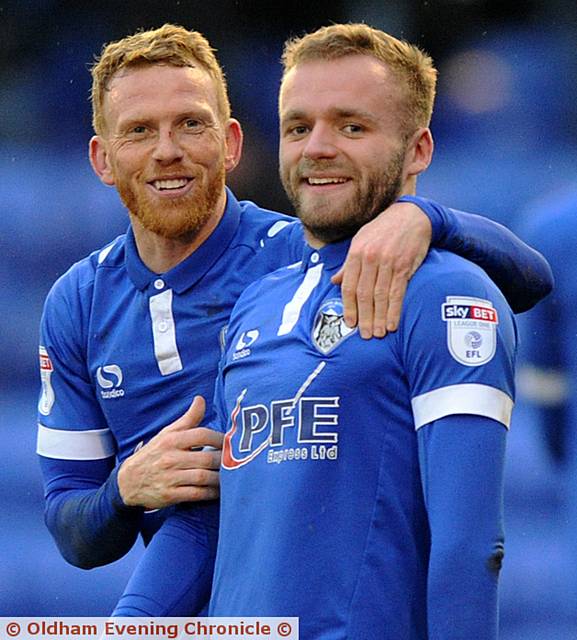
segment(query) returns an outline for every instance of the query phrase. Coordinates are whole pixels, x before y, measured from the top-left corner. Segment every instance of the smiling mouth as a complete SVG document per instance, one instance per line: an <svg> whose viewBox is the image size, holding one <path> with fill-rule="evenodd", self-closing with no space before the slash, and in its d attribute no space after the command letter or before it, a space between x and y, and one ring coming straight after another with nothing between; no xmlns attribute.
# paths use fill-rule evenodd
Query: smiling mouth
<svg viewBox="0 0 577 640"><path fill-rule="evenodd" d="M151 186L158 191L163 192L177 191L182 189L188 185L192 180L189 178L173 178L169 179L162 179L154 180L150 182Z"/></svg>
<svg viewBox="0 0 577 640"><path fill-rule="evenodd" d="M315 186L319 185L338 184L342 184L348 181L348 178L338 177L309 177L304 180L310 185Z"/></svg>

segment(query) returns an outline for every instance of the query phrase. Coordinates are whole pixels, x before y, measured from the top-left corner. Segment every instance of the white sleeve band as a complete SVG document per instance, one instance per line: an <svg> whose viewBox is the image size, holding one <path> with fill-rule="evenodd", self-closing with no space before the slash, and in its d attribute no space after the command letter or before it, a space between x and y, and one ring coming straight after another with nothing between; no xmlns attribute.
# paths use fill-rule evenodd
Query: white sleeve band
<svg viewBox="0 0 577 640"><path fill-rule="evenodd" d="M509 429L514 401L504 392L491 386L480 384L458 384L436 389L413 398L412 405L414 420L416 429L435 420L451 415L464 414L484 416L496 420Z"/></svg>
<svg viewBox="0 0 577 640"><path fill-rule="evenodd" d="M104 459L115 455L115 442L109 429L102 429L79 431L52 429L40 424L38 426L37 453L45 457L66 460L91 460Z"/></svg>

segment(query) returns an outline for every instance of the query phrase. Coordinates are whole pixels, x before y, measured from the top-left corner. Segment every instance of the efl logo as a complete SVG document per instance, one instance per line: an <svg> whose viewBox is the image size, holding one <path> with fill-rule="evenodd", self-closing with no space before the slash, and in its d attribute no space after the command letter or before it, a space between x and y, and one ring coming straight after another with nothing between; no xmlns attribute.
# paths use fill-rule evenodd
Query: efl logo
<svg viewBox="0 0 577 640"><path fill-rule="evenodd" d="M444 303L442 306L442 319L446 321L460 319L469 319L493 323L498 324L498 319L496 309L482 306L474 305Z"/></svg>

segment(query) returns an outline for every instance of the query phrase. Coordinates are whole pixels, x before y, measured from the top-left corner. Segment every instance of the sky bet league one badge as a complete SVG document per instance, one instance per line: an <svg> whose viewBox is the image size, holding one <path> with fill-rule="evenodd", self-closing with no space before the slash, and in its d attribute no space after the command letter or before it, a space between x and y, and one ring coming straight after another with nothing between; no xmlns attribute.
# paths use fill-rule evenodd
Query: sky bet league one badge
<svg viewBox="0 0 577 640"><path fill-rule="evenodd" d="M465 366L478 366L488 363L493 357L496 351L498 316L490 301L471 297L450 296L442 306L442 318L447 324L447 342L449 351L454 359Z"/></svg>

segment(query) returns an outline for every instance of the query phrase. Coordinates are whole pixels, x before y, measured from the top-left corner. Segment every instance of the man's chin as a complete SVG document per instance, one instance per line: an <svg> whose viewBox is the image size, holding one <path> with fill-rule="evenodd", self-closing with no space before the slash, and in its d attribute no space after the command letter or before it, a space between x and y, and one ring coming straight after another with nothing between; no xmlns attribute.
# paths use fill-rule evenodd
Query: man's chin
<svg viewBox="0 0 577 640"><path fill-rule="evenodd" d="M208 221L208 217L205 219L200 219L181 221L174 221L171 223L147 220L140 219L140 221L147 230L167 240L192 240L199 234Z"/></svg>
<svg viewBox="0 0 577 640"><path fill-rule="evenodd" d="M334 243L354 236L362 226L374 218L379 213L361 213L351 207L347 201L343 201L338 207L327 207L315 209L296 207L297 215L312 236L323 243Z"/></svg>
<svg viewBox="0 0 577 640"><path fill-rule="evenodd" d="M299 208L309 216L313 216L320 215L327 218L332 218L345 208L349 208L349 198L336 197L335 194L308 194L303 197L299 198Z"/></svg>
<svg viewBox="0 0 577 640"><path fill-rule="evenodd" d="M135 192L128 188L117 187L124 203L131 214L131 219L136 220L145 229L161 238L175 241L188 242L192 241L207 228L216 213L219 200L224 194L224 167L222 173L218 175L204 188L201 182L195 180L197 187L181 197L167 199L150 197L149 193Z"/></svg>
<svg viewBox="0 0 577 640"><path fill-rule="evenodd" d="M155 202L144 201L132 210L132 217L137 219L146 230L165 239L175 240L190 237L194 238L207 223L210 217L206 204L200 207L198 202L192 202L186 198L166 202L160 205Z"/></svg>
<svg viewBox="0 0 577 640"><path fill-rule="evenodd" d="M347 200L337 200L325 197L323 198L302 200L294 206L298 217L305 226L324 228L329 232L332 227L346 226L354 222L355 214L353 213L355 210Z"/></svg>
<svg viewBox="0 0 577 640"><path fill-rule="evenodd" d="M320 226L303 223L310 235L320 242L327 244L335 243L353 237L361 227L354 221L348 221L348 224Z"/></svg>

